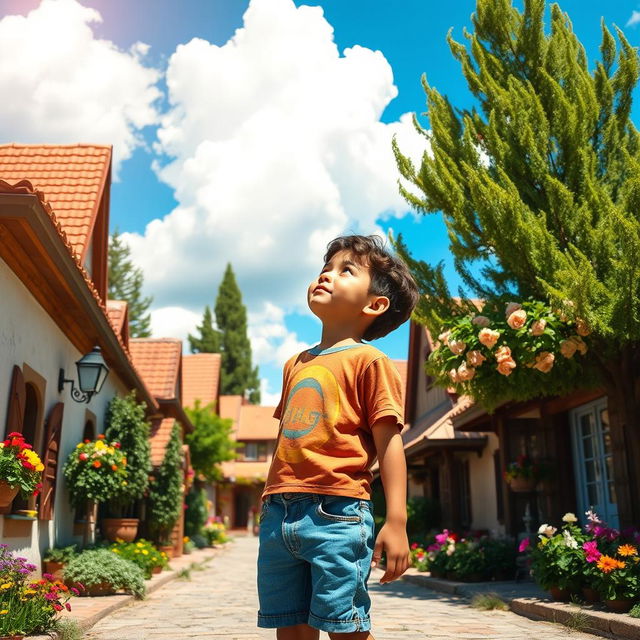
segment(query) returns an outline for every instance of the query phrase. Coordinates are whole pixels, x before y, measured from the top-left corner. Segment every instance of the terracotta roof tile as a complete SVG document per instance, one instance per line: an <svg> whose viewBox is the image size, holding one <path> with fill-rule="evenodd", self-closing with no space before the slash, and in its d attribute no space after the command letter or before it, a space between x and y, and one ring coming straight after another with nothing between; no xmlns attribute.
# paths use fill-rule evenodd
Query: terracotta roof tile
<svg viewBox="0 0 640 640"><path fill-rule="evenodd" d="M195 407L196 400L200 400L202 406L218 402L220 378L221 355L212 353L187 354L183 358L182 387L182 397L183 405L187 407ZM216 411L220 410L216 406Z"/></svg>
<svg viewBox="0 0 640 640"><path fill-rule="evenodd" d="M276 407L250 405L248 404L240 406L240 416L238 428L236 435L236 440L276 440L279 429L279 421L272 417Z"/></svg>
<svg viewBox="0 0 640 640"><path fill-rule="evenodd" d="M84 255L102 196L106 186L111 163L112 146L79 144L73 145L33 145L5 144L0 146L0 179L11 183L26 179L38 190L43 191L55 214L56 218L64 229L73 248L80 256Z"/></svg>
<svg viewBox="0 0 640 640"><path fill-rule="evenodd" d="M159 339L147 338L136 338L130 340L129 347L134 366L155 398L167 400L176 398L179 392L177 388L182 349L182 343L180 339L166 338Z"/></svg>
<svg viewBox="0 0 640 640"><path fill-rule="evenodd" d="M175 418L166 418L154 421L152 424L150 439L151 451L151 461L153 466L159 466L163 461L166 449L172 433L173 427L176 422Z"/></svg>
<svg viewBox="0 0 640 640"><path fill-rule="evenodd" d="M240 413L243 400L242 396L238 395L221 395L219 399L219 416L222 418L232 419L233 422L232 427L232 437L235 439L240 418Z"/></svg>
<svg viewBox="0 0 640 640"><path fill-rule="evenodd" d="M125 301L107 300L107 305L106 305L108 317L117 335L122 333L127 307L127 302Z"/></svg>

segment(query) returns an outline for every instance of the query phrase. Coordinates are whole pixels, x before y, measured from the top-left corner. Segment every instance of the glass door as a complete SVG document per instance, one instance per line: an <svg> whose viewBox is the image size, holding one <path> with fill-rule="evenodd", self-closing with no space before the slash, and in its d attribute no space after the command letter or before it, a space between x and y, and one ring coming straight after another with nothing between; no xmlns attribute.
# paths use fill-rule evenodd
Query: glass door
<svg viewBox="0 0 640 640"><path fill-rule="evenodd" d="M619 527L617 503L613 478L613 461L611 447L611 440L606 399L602 399L572 410L571 415L574 455L576 464L576 479L581 521L585 521L584 512L591 507L611 527Z"/></svg>

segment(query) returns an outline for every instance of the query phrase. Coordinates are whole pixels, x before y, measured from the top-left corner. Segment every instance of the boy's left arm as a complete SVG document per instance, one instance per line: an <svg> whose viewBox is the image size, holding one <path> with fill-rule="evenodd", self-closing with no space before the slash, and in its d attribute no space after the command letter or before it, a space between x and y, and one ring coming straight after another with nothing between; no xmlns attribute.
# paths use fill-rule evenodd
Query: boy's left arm
<svg viewBox="0 0 640 640"><path fill-rule="evenodd" d="M384 551L386 555L386 570L379 583L390 582L400 577L408 568L410 552L406 529L407 521L406 496L407 474L403 442L397 426L398 422L395 417L387 416L375 422L372 429L385 496L386 508L386 520L377 537L374 549L372 567L377 565Z"/></svg>

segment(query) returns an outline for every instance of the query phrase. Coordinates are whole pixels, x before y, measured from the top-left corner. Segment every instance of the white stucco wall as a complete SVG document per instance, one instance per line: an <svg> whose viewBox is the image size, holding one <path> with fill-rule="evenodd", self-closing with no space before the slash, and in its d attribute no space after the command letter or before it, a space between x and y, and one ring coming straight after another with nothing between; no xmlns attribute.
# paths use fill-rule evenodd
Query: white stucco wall
<svg viewBox="0 0 640 640"><path fill-rule="evenodd" d="M495 534L504 534L504 526L498 522L494 460L494 453L499 447L498 437L492 433L487 433L488 440L480 458L474 453L468 455L469 466L472 513L472 529L487 529Z"/></svg>
<svg viewBox="0 0 640 640"><path fill-rule="evenodd" d="M126 386L111 371L100 393L88 403L76 403L70 396L70 385L66 384L62 393L58 393L57 384L59 368L64 368L66 378L73 378L77 385L76 361L82 356L53 321L2 259L0 259L0 437L5 435L7 408L13 366L26 364L46 380L42 418L46 420L50 410L58 402L64 402L64 411L58 472L57 489L53 521L46 522L21 523L20 528L27 533L21 537L5 537L5 518L0 515L0 539L39 567L41 552L50 546L81 542L81 538L73 536L73 512L69 505L61 468L68 454L82 438L86 408L96 415L96 434L104 431L104 417L107 404L114 395L127 394ZM37 453L42 454L43 425L39 424L40 442L34 443Z"/></svg>

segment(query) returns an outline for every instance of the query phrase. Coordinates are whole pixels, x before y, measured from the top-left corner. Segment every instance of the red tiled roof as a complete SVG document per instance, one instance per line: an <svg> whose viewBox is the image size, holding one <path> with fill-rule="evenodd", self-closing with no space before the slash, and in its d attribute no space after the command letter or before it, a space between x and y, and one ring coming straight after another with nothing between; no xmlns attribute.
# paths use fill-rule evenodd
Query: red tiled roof
<svg viewBox="0 0 640 640"><path fill-rule="evenodd" d="M176 398L178 391L177 387L182 349L182 343L180 339L166 338L159 339L147 338L136 338L130 340L129 347L134 366L155 398L167 400Z"/></svg>
<svg viewBox="0 0 640 640"><path fill-rule="evenodd" d="M106 308L108 317L117 335L121 336L127 307L127 302L125 301L107 300Z"/></svg>
<svg viewBox="0 0 640 640"><path fill-rule="evenodd" d="M213 353L200 353L183 356L182 389L183 407L195 407L196 400L200 400L202 406L217 402L219 394L221 355ZM218 406L215 411L220 411Z"/></svg>
<svg viewBox="0 0 640 640"><path fill-rule="evenodd" d="M153 466L159 466L163 461L167 445L170 439L173 427L176 422L175 418L165 418L153 422L152 425L150 438L151 452L151 461Z"/></svg>
<svg viewBox="0 0 640 640"><path fill-rule="evenodd" d="M26 179L38 190L43 191L75 252L83 259L105 188L111 164L112 146L83 144L67 145L35 145L5 144L0 146L0 179L9 182L15 182Z"/></svg>
<svg viewBox="0 0 640 640"><path fill-rule="evenodd" d="M240 416L236 438L238 440L276 440L279 428L279 421L272 417L275 407L263 406L259 406L247 404L240 407Z"/></svg>
<svg viewBox="0 0 640 640"><path fill-rule="evenodd" d="M243 397L239 395L221 395L219 399L219 416L222 418L232 419L233 422L232 427L232 437L235 438L237 431L240 418L240 413L243 400Z"/></svg>

